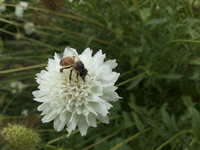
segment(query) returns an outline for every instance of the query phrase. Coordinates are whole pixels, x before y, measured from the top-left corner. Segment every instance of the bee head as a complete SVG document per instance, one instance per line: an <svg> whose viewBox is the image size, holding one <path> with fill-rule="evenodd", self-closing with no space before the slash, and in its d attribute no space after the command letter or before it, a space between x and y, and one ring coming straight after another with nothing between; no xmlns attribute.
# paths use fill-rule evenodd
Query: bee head
<svg viewBox="0 0 200 150"><path fill-rule="evenodd" d="M80 72L80 76L85 83L85 77L88 73L87 69L85 69Z"/></svg>

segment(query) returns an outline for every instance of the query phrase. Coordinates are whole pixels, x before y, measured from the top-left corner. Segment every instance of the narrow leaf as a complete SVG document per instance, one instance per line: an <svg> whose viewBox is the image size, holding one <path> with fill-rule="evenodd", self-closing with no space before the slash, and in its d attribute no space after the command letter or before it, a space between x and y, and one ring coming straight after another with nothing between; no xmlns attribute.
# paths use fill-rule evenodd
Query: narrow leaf
<svg viewBox="0 0 200 150"><path fill-rule="evenodd" d="M143 125L140 119L136 113L132 112L132 114L134 118L135 124L137 128L141 133L144 129Z"/></svg>
<svg viewBox="0 0 200 150"><path fill-rule="evenodd" d="M167 74L160 74L154 75L158 78L171 79L178 79L182 77L182 75L171 73Z"/></svg>
<svg viewBox="0 0 200 150"><path fill-rule="evenodd" d="M140 81L144 78L145 74L141 74L135 77L127 88L127 90L130 90L139 84Z"/></svg>

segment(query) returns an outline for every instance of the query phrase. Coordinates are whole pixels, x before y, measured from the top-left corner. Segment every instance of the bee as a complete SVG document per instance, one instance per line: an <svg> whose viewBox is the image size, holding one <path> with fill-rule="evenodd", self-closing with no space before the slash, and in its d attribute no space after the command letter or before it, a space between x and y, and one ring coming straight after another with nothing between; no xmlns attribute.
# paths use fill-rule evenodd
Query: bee
<svg viewBox="0 0 200 150"><path fill-rule="evenodd" d="M64 69L68 69L73 68L70 71L69 79L71 82L72 73L73 69L75 71L77 75L76 76L76 77L78 81L78 76L80 76L85 83L85 76L88 75L88 71L85 67L83 63L79 58L75 52L69 47L67 47L69 56L67 57L62 58L60 61L60 66L64 67L60 69L60 71L62 74Z"/></svg>

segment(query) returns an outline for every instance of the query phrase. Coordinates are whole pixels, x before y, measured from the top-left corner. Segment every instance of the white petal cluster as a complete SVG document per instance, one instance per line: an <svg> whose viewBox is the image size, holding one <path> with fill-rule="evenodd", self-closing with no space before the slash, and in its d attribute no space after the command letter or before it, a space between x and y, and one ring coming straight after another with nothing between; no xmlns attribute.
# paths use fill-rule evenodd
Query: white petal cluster
<svg viewBox="0 0 200 150"><path fill-rule="evenodd" d="M4 0L0 0L0 8L0 12L2 12L6 10L6 6L5 5L1 5L3 2L4 4Z"/></svg>
<svg viewBox="0 0 200 150"><path fill-rule="evenodd" d="M79 5L84 4L85 4L83 0L79 0L79 4L78 2ZM70 0L68 1L72 3L73 1L74 0Z"/></svg>
<svg viewBox="0 0 200 150"><path fill-rule="evenodd" d="M35 31L35 26L33 22L28 22L24 24L24 29L26 34L29 35L33 34Z"/></svg>
<svg viewBox="0 0 200 150"><path fill-rule="evenodd" d="M111 70L117 66L116 60L109 60L104 63L105 56L100 49L94 56L92 56L92 51L88 48L83 51L83 53L78 56L83 63L86 69L88 70L88 74L85 78L85 83L79 75L78 80L74 69L72 72L72 78L70 82L69 78L71 69L64 69L62 74L60 71L60 60L57 54L55 53L54 59L49 59L46 69L37 74L36 80L39 85L39 90L33 92L34 100L42 103L37 109L42 112L43 117L41 122L45 123L54 120L54 127L56 131L61 131L66 125L66 130L69 132L75 131L77 125L82 136L85 135L89 126L96 127L96 119L100 120L103 123L109 123L108 115L109 113L109 109L113 106L108 102L115 102L120 98L115 91L117 89L114 85L119 76L119 73L114 72ZM66 48L63 54L63 58L68 57L68 48ZM76 54L77 54L76 50L72 49Z"/></svg>
<svg viewBox="0 0 200 150"><path fill-rule="evenodd" d="M6 10L6 6L4 5L0 5L0 12L2 12Z"/></svg>
<svg viewBox="0 0 200 150"><path fill-rule="evenodd" d="M18 4L15 8L15 15L19 18L23 18L23 17L24 10L26 10L28 6L28 2L22 1L21 0L20 4Z"/></svg>
<svg viewBox="0 0 200 150"><path fill-rule="evenodd" d="M20 81L15 81L11 83L10 86L12 90L13 95L14 94L19 93L23 92L21 91L27 87L27 86Z"/></svg>

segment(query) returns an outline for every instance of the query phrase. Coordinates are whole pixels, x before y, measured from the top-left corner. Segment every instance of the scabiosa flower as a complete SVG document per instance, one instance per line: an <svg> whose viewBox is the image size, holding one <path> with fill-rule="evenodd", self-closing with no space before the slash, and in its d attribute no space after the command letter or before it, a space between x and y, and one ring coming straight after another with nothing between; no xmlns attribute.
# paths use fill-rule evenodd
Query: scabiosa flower
<svg viewBox="0 0 200 150"><path fill-rule="evenodd" d="M8 124L8 126L2 127L0 130L0 134L3 142L1 144L5 145L5 148L16 150L35 150L37 146L38 147L41 140L38 133L31 128L29 128L23 125L17 124Z"/></svg>
<svg viewBox="0 0 200 150"><path fill-rule="evenodd" d="M20 4L18 4L15 8L15 15L19 18L23 18L23 17L24 10L26 10L28 6L28 2L22 1L21 0Z"/></svg>
<svg viewBox="0 0 200 150"><path fill-rule="evenodd" d="M10 85L12 91L10 91L14 94L19 93L23 92L21 91L27 87L28 86L24 84L20 81L13 81L15 82L11 82Z"/></svg>
<svg viewBox="0 0 200 150"><path fill-rule="evenodd" d="M49 59L46 69L37 74L36 80L39 84L39 90L33 92L34 100L42 103L37 109L42 112L43 117L41 122L45 123L54 120L54 126L55 130L59 132L66 126L66 130L70 133L78 126L79 129L82 136L85 135L89 126L96 127L96 119L100 120L103 123L109 123L108 115L109 111L108 110L113 106L108 102L115 102L120 98L115 91L117 89L114 85L119 76L119 73L114 72L111 70L117 66L116 60L109 60L104 63L105 56L100 49L93 57L90 48L85 49L81 55L78 55L75 49L70 49L68 46L64 51L63 56L60 58L58 54L55 53L54 59ZM61 59L68 57L75 58L71 54L72 51L82 62L87 70L88 75L85 76L85 82L81 76L76 74L77 71L73 68L64 69L63 72L60 72L61 67L60 64Z"/></svg>
<svg viewBox="0 0 200 150"><path fill-rule="evenodd" d="M35 26L33 22L28 22L24 24L24 29L26 34L29 35L33 34L35 31Z"/></svg>
<svg viewBox="0 0 200 150"><path fill-rule="evenodd" d="M83 0L79 0L78 4L81 5L81 4L85 4ZM70 0L68 1L72 3L73 1L74 0Z"/></svg>
<svg viewBox="0 0 200 150"><path fill-rule="evenodd" d="M23 116L28 116L28 110L27 109L23 109L21 113Z"/></svg>
<svg viewBox="0 0 200 150"><path fill-rule="evenodd" d="M79 5L84 4L85 4L83 0L80 0L79 3Z"/></svg>
<svg viewBox="0 0 200 150"><path fill-rule="evenodd" d="M6 6L5 5L1 5L4 1L5 0L0 0L0 12L2 12L6 10Z"/></svg>

